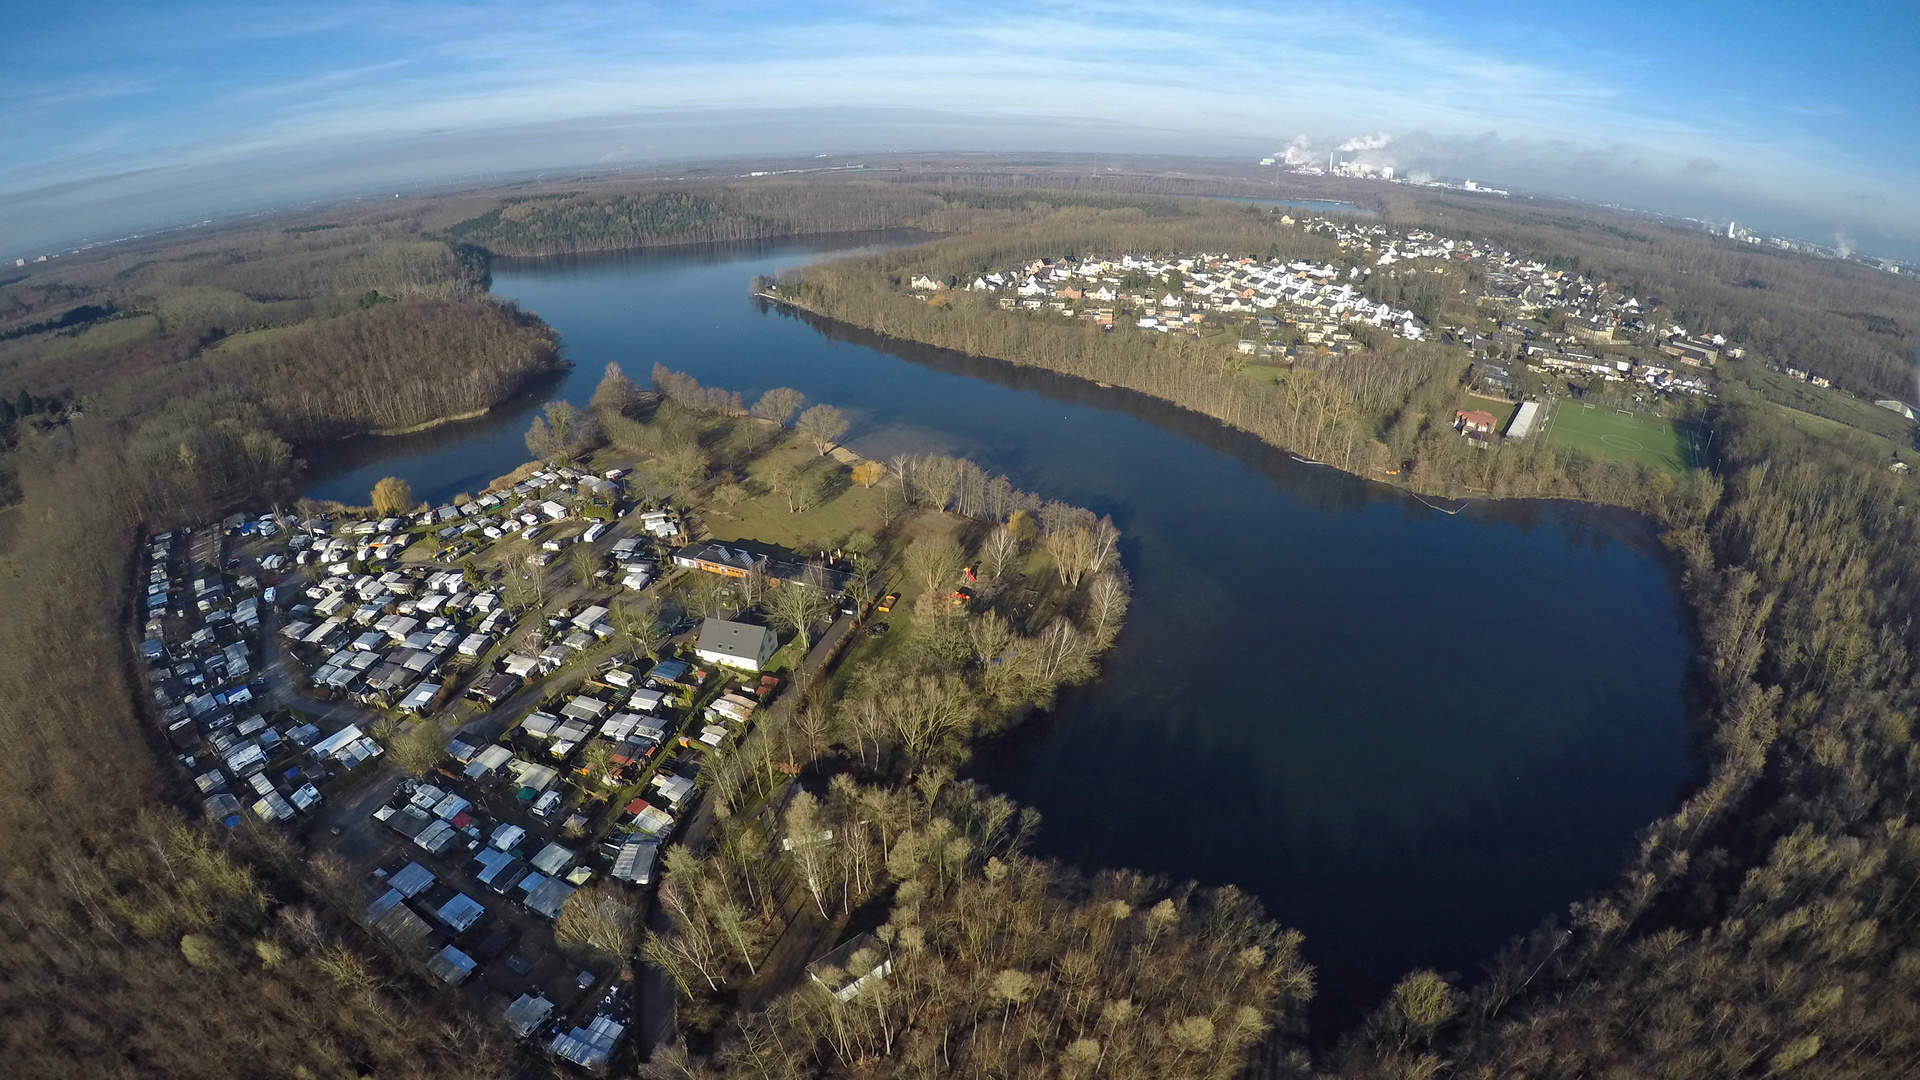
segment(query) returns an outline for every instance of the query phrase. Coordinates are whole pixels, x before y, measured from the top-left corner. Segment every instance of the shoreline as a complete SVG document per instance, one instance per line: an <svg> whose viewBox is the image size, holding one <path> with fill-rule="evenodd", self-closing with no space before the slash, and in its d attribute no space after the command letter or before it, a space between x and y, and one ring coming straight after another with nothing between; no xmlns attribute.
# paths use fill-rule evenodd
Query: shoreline
<svg viewBox="0 0 1920 1080"><path fill-rule="evenodd" d="M383 437L412 434L452 423L483 417L492 411L492 405L468 412L441 417L406 427L381 429L363 433L367 435ZM354 438L360 436L348 435L341 438Z"/></svg>
<svg viewBox="0 0 1920 1080"><path fill-rule="evenodd" d="M1393 483L1365 473L1346 469L1334 463L1304 458L1289 447L1270 442L1255 432L1213 415L1129 386L1091 379L1045 366L1023 363L984 354L965 354L977 358L1020 368L1030 368L1104 389L1137 394L1155 401L1208 419L1229 429L1246 433L1265 445L1287 454L1303 464L1325 467L1424 501L1421 497L1454 500L1468 505L1477 500L1489 502L1497 501L1550 499L1617 508L1618 504L1562 495L1503 495L1473 491L1464 495L1419 490L1409 485ZM902 337L835 317L795 299L770 292L749 290L751 296L837 324L880 336L929 348L947 349L939 344ZM1434 507L1442 513L1459 514L1465 507L1450 511ZM1637 514L1631 507L1620 507Z"/></svg>
<svg viewBox="0 0 1920 1080"><path fill-rule="evenodd" d="M1460 516L1476 504L1522 504L1530 502L1573 504L1603 513L1624 515L1633 520L1644 538L1644 552L1660 566L1675 597L1684 598L1682 583L1684 564L1660 539L1668 531L1652 514L1633 506L1570 494L1499 494L1466 487L1464 495L1422 490L1375 475L1348 470L1333 462L1310 460L1245 428L1210 414L1132 387L1104 382L1038 365L1025 364L998 357L952 350L948 347L891 334L832 316L800 301L771 292L749 290L752 297L838 325L882 338L928 348L943 349L1014 368L1038 371L1105 390L1125 392L1206 419L1231 432L1240 433L1305 465L1323 468L1381 487L1441 515ZM1454 510L1432 504L1429 499L1459 502ZM1689 608L1689 630L1697 633L1697 614Z"/></svg>

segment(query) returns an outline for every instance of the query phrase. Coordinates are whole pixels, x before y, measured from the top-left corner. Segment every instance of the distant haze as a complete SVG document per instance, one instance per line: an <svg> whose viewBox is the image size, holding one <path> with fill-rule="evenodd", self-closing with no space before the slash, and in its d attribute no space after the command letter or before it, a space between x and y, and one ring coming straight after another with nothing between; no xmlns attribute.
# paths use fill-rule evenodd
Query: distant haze
<svg viewBox="0 0 1920 1080"><path fill-rule="evenodd" d="M1612 201L1824 240L1843 234L1866 252L1920 253L1920 85L1911 62L1920 21L1899 5L1823 4L1817 18L1777 3L1663 6L1634 0L1597 11L1505 3L1235 4L1173 1L1143 5L826 5L278 4L18 5L0 48L0 255L14 256L168 224L390 185L492 172L766 155L972 150L1151 153L1324 162L1328 152L1415 172Z"/></svg>

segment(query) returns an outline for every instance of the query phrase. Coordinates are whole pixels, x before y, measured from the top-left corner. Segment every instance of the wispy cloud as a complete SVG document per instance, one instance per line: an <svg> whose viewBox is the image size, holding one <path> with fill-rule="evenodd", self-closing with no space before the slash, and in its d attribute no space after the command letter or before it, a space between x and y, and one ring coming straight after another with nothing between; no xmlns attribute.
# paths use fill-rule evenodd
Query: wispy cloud
<svg viewBox="0 0 1920 1080"><path fill-rule="evenodd" d="M1008 122L1026 139L1040 126L1086 123L1168 151L1267 153L1304 131L1323 149L1368 132L1393 134L1392 147L1371 149L1429 169L1509 170L1528 181L1685 183L1700 192L1811 203L1844 186L1883 196L1874 213L1920 232L1913 163L1888 156L1898 140L1852 140L1854 158L1842 159L1825 127L1852 114L1817 91L1769 105L1743 93L1671 84L1676 68L1639 47L1614 51L1555 26L1476 21L1455 10L1430 14L1415 3L1236 3L1178 0L1136 5L1070 0L1041 6L996 0L964 5L925 3L520 4L497 0L368 1L286 9L202 3L125 16L93 36L50 15L0 49L17 87L0 94L0 191L152 166L213 168L267 155L356 146L428 132L462 133L601 117L617 120L697 110L925 108ZM615 138L571 160L607 162L645 151L646 141Z"/></svg>
<svg viewBox="0 0 1920 1080"><path fill-rule="evenodd" d="M407 67L416 61L400 59L376 64L365 65L310 75L286 82L248 86L233 93L228 100L235 104L242 104L311 95L320 91L368 83L375 77Z"/></svg>
<svg viewBox="0 0 1920 1080"><path fill-rule="evenodd" d="M1837 106L1828 105L1824 106L1795 105L1790 104L1782 106L1784 111L1798 115L1813 117L1838 117L1847 115L1848 110Z"/></svg>

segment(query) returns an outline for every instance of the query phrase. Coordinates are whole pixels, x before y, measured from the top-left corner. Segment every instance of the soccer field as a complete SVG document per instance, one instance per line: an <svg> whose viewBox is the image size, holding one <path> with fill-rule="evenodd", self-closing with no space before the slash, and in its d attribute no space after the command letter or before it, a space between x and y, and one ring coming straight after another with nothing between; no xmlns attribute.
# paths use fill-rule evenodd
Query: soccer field
<svg viewBox="0 0 1920 1080"><path fill-rule="evenodd" d="M1595 458L1646 465L1678 476L1700 464L1702 435L1696 425L1640 414L1626 413L1605 405L1591 405L1575 400L1562 400L1554 406L1543 436L1556 445L1580 449Z"/></svg>

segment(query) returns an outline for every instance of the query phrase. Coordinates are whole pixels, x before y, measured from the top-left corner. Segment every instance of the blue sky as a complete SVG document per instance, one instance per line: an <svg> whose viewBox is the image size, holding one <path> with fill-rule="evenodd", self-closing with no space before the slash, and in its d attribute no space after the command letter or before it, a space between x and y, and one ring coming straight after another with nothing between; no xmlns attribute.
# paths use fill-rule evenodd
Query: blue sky
<svg viewBox="0 0 1920 1080"><path fill-rule="evenodd" d="M1622 2L1595 6L1506 2L1290 3L777 3L88 3L8 4L0 50L0 254L330 194L477 172L771 153L1045 149L1262 157L1303 136L1316 155L1359 135L1391 136L1372 156L1401 168L1607 200L1827 238L1842 232L1870 249L1920 251L1920 9L1911 4Z"/></svg>

